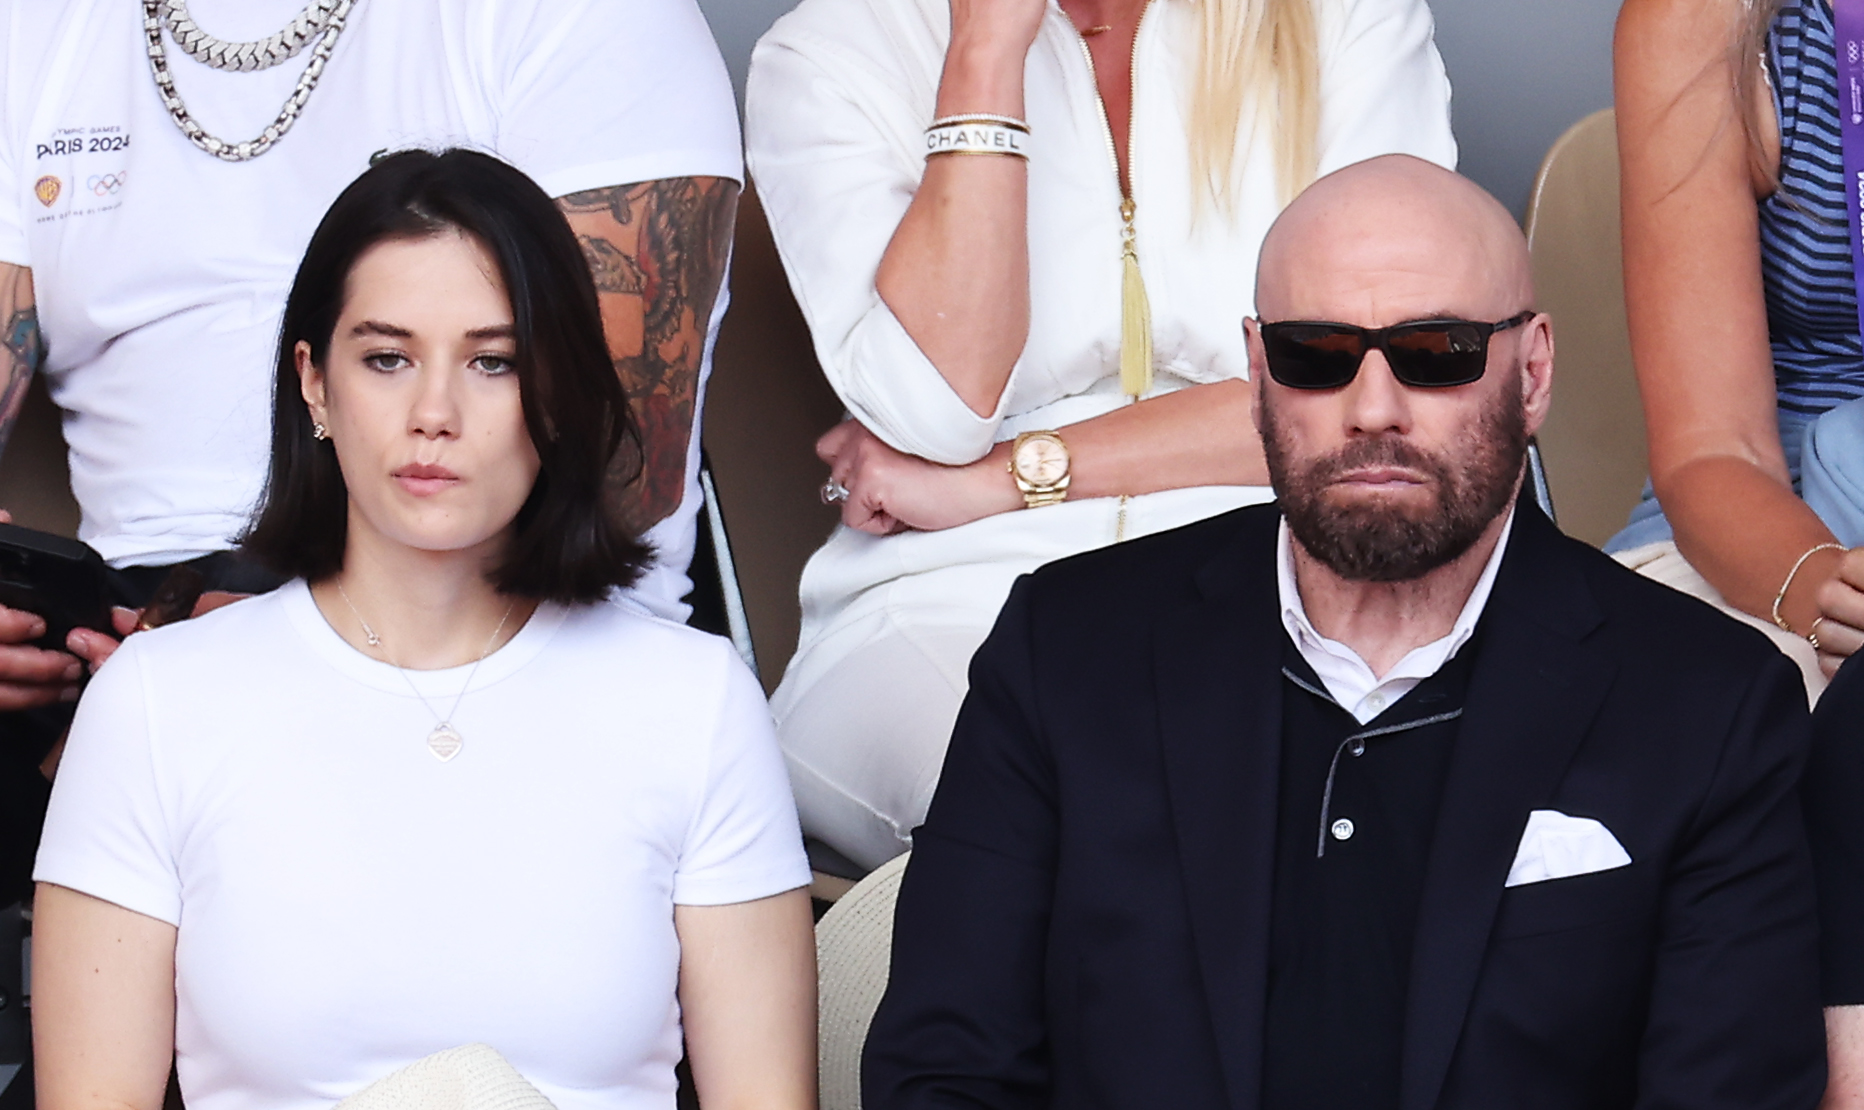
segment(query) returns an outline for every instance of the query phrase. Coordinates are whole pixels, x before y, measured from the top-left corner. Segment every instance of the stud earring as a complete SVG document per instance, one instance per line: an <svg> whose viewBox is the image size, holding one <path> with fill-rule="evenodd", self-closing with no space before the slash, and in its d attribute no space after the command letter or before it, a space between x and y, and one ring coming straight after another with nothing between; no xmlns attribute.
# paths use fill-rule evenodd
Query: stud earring
<svg viewBox="0 0 1864 1110"><path fill-rule="evenodd" d="M322 441L328 439L328 434L326 426L320 422L313 421L312 428L312 435L314 440Z"/></svg>

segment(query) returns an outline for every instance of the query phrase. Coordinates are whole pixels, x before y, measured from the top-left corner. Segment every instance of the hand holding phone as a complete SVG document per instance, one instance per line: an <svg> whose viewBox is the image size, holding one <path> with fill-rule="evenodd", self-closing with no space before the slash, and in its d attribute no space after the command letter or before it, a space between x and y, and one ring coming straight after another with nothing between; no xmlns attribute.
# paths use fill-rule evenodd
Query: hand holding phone
<svg viewBox="0 0 1864 1110"><path fill-rule="evenodd" d="M81 627L107 633L115 632L111 621L107 566L97 552L79 541L6 523L0 523L0 605L35 614L43 620L46 630L34 645L53 651L64 650L70 630Z"/></svg>
<svg viewBox="0 0 1864 1110"><path fill-rule="evenodd" d="M82 544L10 525L11 516L0 509L0 528L10 532L16 545L10 557L0 557L0 578L12 583L6 597L0 597L0 711L12 711L77 699L84 671L83 663L65 650L64 632L72 625L67 606L55 602L46 591L58 589L52 583L65 577L63 571L51 571L52 563L75 565L80 599L89 591L83 580L93 577L98 589L98 607L84 605L89 611L79 619L110 628L108 607L102 593L105 577L101 559ZM51 620L41 610L54 611Z"/></svg>

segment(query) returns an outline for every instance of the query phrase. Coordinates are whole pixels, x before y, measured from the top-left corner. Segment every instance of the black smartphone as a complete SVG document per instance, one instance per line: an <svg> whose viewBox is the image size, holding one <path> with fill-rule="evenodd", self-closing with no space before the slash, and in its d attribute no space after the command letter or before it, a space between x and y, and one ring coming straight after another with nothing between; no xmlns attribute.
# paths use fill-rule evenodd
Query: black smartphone
<svg viewBox="0 0 1864 1110"><path fill-rule="evenodd" d="M66 651L66 639L72 628L83 627L114 635L106 563L96 551L80 541L0 522L0 605L34 613L44 619L48 630L33 645L53 650Z"/></svg>

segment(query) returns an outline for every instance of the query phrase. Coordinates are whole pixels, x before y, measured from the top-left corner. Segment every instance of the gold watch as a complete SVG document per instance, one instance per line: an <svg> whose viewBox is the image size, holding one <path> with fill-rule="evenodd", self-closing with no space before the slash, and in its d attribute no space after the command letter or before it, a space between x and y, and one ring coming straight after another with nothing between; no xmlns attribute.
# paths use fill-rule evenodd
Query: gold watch
<svg viewBox="0 0 1864 1110"><path fill-rule="evenodd" d="M1070 481L1070 455L1066 444L1054 430L1023 432L1014 439L1008 468L1025 500L1026 507L1033 508L1058 504L1065 500Z"/></svg>

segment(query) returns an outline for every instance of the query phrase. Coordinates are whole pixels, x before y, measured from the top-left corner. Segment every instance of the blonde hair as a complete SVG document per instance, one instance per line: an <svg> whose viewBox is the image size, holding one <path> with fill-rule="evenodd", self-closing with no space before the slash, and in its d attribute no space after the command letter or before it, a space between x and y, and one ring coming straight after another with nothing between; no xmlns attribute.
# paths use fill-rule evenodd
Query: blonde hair
<svg viewBox="0 0 1864 1110"><path fill-rule="evenodd" d="M1778 187L1778 165L1766 159L1761 127L1762 111L1772 113L1774 105L1757 100L1757 91L1771 80L1764 58L1772 22L1783 6L1783 0L1742 0L1742 16L1734 37L1732 64L1735 100L1748 147L1753 169L1770 185Z"/></svg>
<svg viewBox="0 0 1864 1110"><path fill-rule="evenodd" d="M1189 145L1195 207L1199 212L1212 199L1226 215L1234 209L1237 152L1264 129L1273 134L1279 199L1284 205L1316 178L1318 164L1319 98L1318 34L1312 0L1194 0L1199 9L1199 37L1189 113Z"/></svg>

